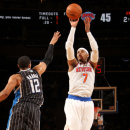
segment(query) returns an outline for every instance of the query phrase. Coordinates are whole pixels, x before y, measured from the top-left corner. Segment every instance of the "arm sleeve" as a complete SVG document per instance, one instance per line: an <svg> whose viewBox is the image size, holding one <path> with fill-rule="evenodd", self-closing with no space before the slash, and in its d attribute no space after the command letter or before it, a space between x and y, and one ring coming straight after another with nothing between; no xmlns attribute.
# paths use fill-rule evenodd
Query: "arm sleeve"
<svg viewBox="0 0 130 130"><path fill-rule="evenodd" d="M98 62L99 54L98 47L97 43L95 39L91 33L92 32L88 32L87 34L90 44L92 50L91 54L90 59L92 62Z"/></svg>
<svg viewBox="0 0 130 130"><path fill-rule="evenodd" d="M69 60L73 60L75 58L73 45L74 43L74 37L76 28L72 27L71 26L70 34L69 32L68 38L65 45L66 53L68 61Z"/></svg>
<svg viewBox="0 0 130 130"><path fill-rule="evenodd" d="M53 44L49 44L49 46L44 58L42 61L43 62L48 66L50 62L51 62L53 58L53 54L54 46Z"/></svg>

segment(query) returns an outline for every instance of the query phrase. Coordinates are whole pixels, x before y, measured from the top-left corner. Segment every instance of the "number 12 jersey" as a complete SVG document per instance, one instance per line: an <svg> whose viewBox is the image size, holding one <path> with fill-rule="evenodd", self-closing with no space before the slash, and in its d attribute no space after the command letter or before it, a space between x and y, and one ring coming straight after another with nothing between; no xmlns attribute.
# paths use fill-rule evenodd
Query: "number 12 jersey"
<svg viewBox="0 0 130 130"><path fill-rule="evenodd" d="M42 79L36 70L30 69L30 68L26 70L18 71L20 72L16 73L21 75L23 79L20 85L16 87L15 87L14 91L15 95L15 100L14 98L13 107L16 103L21 102L29 102L34 103L40 106L42 105L44 100L43 96L42 85Z"/></svg>

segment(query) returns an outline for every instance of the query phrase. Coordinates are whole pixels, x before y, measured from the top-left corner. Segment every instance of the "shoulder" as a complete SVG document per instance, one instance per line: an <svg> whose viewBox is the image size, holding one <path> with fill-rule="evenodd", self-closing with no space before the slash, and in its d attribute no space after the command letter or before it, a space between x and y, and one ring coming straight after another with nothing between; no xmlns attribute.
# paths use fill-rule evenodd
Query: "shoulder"
<svg viewBox="0 0 130 130"><path fill-rule="evenodd" d="M14 74L9 77L9 81L14 81L21 82L23 78L22 77L20 74Z"/></svg>
<svg viewBox="0 0 130 130"><path fill-rule="evenodd" d="M38 72L41 77L41 73L42 75L45 71L47 67L47 66L44 62L40 62L40 63L32 68L32 70L34 70Z"/></svg>
<svg viewBox="0 0 130 130"><path fill-rule="evenodd" d="M78 62L76 58L72 60L68 60L68 64L69 68L68 72L72 71L76 66L77 66Z"/></svg>
<svg viewBox="0 0 130 130"><path fill-rule="evenodd" d="M32 68L33 73L38 75L40 78L41 76L38 72L37 70L33 69Z"/></svg>
<svg viewBox="0 0 130 130"><path fill-rule="evenodd" d="M87 62L90 63L95 72L95 70L97 65L97 62L93 62L90 60Z"/></svg>
<svg viewBox="0 0 130 130"><path fill-rule="evenodd" d="M9 77L12 79L23 77L19 74L14 74Z"/></svg>
<svg viewBox="0 0 130 130"><path fill-rule="evenodd" d="M88 65L92 67L93 67L93 66L89 60L87 63L87 65Z"/></svg>

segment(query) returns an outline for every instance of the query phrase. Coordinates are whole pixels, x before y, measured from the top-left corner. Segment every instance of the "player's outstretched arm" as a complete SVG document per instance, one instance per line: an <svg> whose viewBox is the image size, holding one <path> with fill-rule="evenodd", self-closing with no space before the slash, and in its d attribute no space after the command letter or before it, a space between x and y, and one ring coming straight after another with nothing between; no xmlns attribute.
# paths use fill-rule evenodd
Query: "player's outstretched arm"
<svg viewBox="0 0 130 130"><path fill-rule="evenodd" d="M55 32L51 40L47 51L43 60L37 65L32 69L35 69L39 74L39 75L43 74L45 71L50 62L52 61L53 57L53 52L55 43L56 43L61 35L60 32L56 31L58 32Z"/></svg>
<svg viewBox="0 0 130 130"><path fill-rule="evenodd" d="M6 86L0 93L0 102L4 100L9 96L13 89L21 83L22 79L22 78L19 74L15 74L11 76L10 77Z"/></svg>
<svg viewBox="0 0 130 130"><path fill-rule="evenodd" d="M65 45L66 53L68 62L69 70L67 71L72 71L75 66L77 65L77 61L74 54L74 50L73 46L74 42L74 37L76 28L79 21L79 19L78 19L74 21L70 19L69 20L69 21L71 25L70 34L69 32L68 38Z"/></svg>
<svg viewBox="0 0 130 130"><path fill-rule="evenodd" d="M85 30L87 34L90 44L92 50L90 58L90 62L92 65L95 71L99 57L99 55L98 46L96 41L92 34L91 35L90 28L90 24L88 16L87 19L86 17L84 22L85 26Z"/></svg>

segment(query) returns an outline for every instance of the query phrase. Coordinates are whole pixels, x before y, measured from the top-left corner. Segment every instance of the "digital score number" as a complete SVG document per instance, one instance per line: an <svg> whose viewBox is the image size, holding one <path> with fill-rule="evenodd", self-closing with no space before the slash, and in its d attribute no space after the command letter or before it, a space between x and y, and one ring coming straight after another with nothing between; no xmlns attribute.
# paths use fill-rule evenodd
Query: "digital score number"
<svg viewBox="0 0 130 130"><path fill-rule="evenodd" d="M123 20L124 23L130 22L130 11L126 11L126 15Z"/></svg>
<svg viewBox="0 0 130 130"><path fill-rule="evenodd" d="M111 13L102 13L101 16L100 20L103 22L111 22Z"/></svg>
<svg viewBox="0 0 130 130"><path fill-rule="evenodd" d="M96 74L97 76L101 76L105 74L105 58L104 57L100 57L97 64L96 70Z"/></svg>

